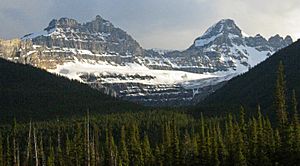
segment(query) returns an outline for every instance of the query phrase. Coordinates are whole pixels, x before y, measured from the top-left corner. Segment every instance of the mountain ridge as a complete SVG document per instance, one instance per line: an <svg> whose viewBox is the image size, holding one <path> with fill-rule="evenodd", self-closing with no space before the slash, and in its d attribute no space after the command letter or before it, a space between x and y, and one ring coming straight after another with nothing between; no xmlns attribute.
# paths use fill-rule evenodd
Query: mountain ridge
<svg viewBox="0 0 300 166"><path fill-rule="evenodd" d="M85 115L88 108L91 114L103 114L126 111L130 110L137 111L143 107L135 104L122 101L104 94L86 85L74 80L70 80L64 77L58 76L37 68L27 65L11 62L0 58L0 111L1 115L0 119L0 123L11 122L15 117L19 122L28 121L31 119L38 120L43 120L58 119Z"/></svg>
<svg viewBox="0 0 300 166"><path fill-rule="evenodd" d="M250 108L254 110L259 104L262 109L269 111L272 110L272 105L273 105L278 66L281 61L283 64L286 77L286 96L287 100L291 98L292 91L295 90L299 101L300 92L300 88L298 83L300 80L300 66L298 63L300 60L299 51L300 53L300 39L291 45L279 51L265 61L259 64L248 72L241 75L230 80L221 88L217 90L200 103L198 106L203 105L214 106L212 105L225 106L232 106L234 105L238 107L240 105Z"/></svg>
<svg viewBox="0 0 300 166"><path fill-rule="evenodd" d="M64 18L52 20L42 33L32 33L23 37L21 43L8 50L16 50L2 55L2 56L7 59L32 65L46 70L87 84L95 88L102 89L107 94L147 105L156 106L164 105L169 106L190 105L203 98L217 89L226 81L239 74L246 72L250 68L256 65L267 58L276 50L284 47L291 42L287 36L285 41L281 36L272 37L272 45L264 38L260 36L254 37L245 36L241 29L237 26L233 20L227 19L222 20L212 26L201 36L194 40L207 40L198 42L197 48L194 43L189 49L181 51L167 51L145 50L125 31L115 27L112 23L104 19L100 16L96 16L96 18L85 23L79 23L74 19Z"/></svg>

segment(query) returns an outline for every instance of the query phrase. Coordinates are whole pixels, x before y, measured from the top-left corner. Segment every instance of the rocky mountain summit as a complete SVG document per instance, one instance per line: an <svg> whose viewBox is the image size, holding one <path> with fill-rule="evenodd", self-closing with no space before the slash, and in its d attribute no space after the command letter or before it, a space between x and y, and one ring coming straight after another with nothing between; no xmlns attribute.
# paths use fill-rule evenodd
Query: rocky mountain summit
<svg viewBox="0 0 300 166"><path fill-rule="evenodd" d="M143 50L139 44L129 35L124 31L119 28L114 27L114 25L108 21L104 19L98 15L95 19L90 22L79 24L76 20L68 18L62 18L58 20L54 19L49 24L42 33L32 33L27 35L22 38L22 40L31 40L35 45L39 45L44 46L51 48L51 47L72 48L82 50L88 50L96 54L104 54L109 53L114 54L118 54L122 56L139 56L143 55Z"/></svg>
<svg viewBox="0 0 300 166"><path fill-rule="evenodd" d="M180 51L169 52L163 55L167 59L166 66L175 69L198 73L209 72L218 72L222 71L233 72L244 72L262 61L275 52L293 43L291 36L284 37L286 38L284 39L278 35L276 35L267 40L259 34L253 37L250 36L245 33L237 26L233 20L229 19L225 19L220 21L211 27L200 37L196 38L192 46L186 50Z"/></svg>
<svg viewBox="0 0 300 166"><path fill-rule="evenodd" d="M252 37L248 36L237 26L233 20L228 19L220 21L211 27L201 36L196 38L192 46L183 51L166 51L154 49L146 50L141 47L138 42L123 30L114 26L112 23L97 15L94 20L84 23L80 23L73 19L67 18L53 19L43 31L38 33L31 33L19 39L8 41L0 41L0 56L13 61L29 64L46 70L87 84L107 94L117 97L151 106L164 105L176 106L190 104L197 102L223 85L226 81L239 74L246 72L250 68L263 61L275 52L291 44L292 40L290 36L283 38L278 35L267 39L259 35Z"/></svg>

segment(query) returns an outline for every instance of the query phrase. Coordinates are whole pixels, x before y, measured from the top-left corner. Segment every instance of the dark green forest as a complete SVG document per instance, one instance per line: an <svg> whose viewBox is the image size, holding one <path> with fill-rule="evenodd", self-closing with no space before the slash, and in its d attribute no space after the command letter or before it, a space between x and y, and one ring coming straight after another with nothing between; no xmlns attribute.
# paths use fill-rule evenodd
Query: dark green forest
<svg viewBox="0 0 300 166"><path fill-rule="evenodd" d="M294 44L280 51L247 73L232 80L202 103L205 107L179 109L161 108L147 108L104 95L86 85L50 74L45 71L29 66L0 60L0 130L0 166L20 165L79 166L83 165L92 166L100 165L107 166L140 166L165 165L169 166L198 165L212 166L225 165L237 165L244 166L267 165L298 166L300 162L300 128L298 111L300 74L299 64L300 40ZM217 111L212 111L209 107L213 108Z"/></svg>
<svg viewBox="0 0 300 166"><path fill-rule="evenodd" d="M298 41L287 47L277 52L271 56L263 62L254 67L247 72L230 80L221 88L211 95L207 97L204 101L200 102L196 110L203 107L203 110L217 111L220 110L223 112L226 107L228 111L232 108L239 108L240 105L244 105L245 109L249 108L252 110L257 107L257 104L260 104L264 111L264 114L268 114L272 116L273 104L273 97L275 94L275 84L277 77L277 69L280 62L282 62L284 66L285 79L286 83L286 92L289 98L291 96L294 89L296 92L297 96L300 96L300 64L299 66L300 58L300 39Z"/></svg>
<svg viewBox="0 0 300 166"><path fill-rule="evenodd" d="M159 110L138 112L114 113L106 115L91 115L87 109L83 118L60 119L44 122L19 123L15 120L11 125L2 125L0 132L0 165L47 165L51 166L62 165L78 166L83 165L91 166L100 165L108 166L167 165L171 166L194 165L210 165L214 166L223 165L270 165L297 166L300 162L300 129L297 98L295 90L289 98L286 92L286 84L283 64L279 63L275 84L272 109L276 115L276 121L272 122L267 116L262 115L261 105L257 105L254 116L246 116L244 108L240 107L239 114L228 114L224 116L203 116L200 112L200 118L184 112Z"/></svg>
<svg viewBox="0 0 300 166"><path fill-rule="evenodd" d="M87 115L84 119L61 121L54 121L46 123L39 123L19 124L15 122L10 126L3 126L1 130L0 143L0 165L103 165L107 166L124 165L205 165L262 165L299 165L300 159L300 127L296 111L292 114L291 118L286 119L279 114L279 125L272 124L269 119L261 114L258 106L257 115L247 119L242 107L239 116L229 114L225 117L216 117L206 118L202 116L198 119L186 114L167 111L152 111L132 113L121 113L110 115L95 116L91 117Z"/></svg>
<svg viewBox="0 0 300 166"><path fill-rule="evenodd" d="M101 114L126 111L138 111L144 107L107 96L93 89L88 86L73 80L51 74L43 70L27 65L19 64L0 59L0 123L10 123L12 119L16 118L19 121L29 121L30 119L37 120L46 120L65 117L67 118L75 116L79 117L84 115L87 108L90 110L91 114Z"/></svg>

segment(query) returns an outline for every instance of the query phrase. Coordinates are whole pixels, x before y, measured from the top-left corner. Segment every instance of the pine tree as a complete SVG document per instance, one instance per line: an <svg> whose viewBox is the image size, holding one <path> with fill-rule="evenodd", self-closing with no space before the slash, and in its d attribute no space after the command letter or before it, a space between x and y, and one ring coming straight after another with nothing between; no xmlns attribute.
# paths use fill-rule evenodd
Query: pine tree
<svg viewBox="0 0 300 166"><path fill-rule="evenodd" d="M16 166L17 164L17 123L15 118L14 121L14 122L12 126L12 138L13 148L12 146L13 150L13 165Z"/></svg>
<svg viewBox="0 0 300 166"><path fill-rule="evenodd" d="M193 157L192 159L193 155L191 154L195 153L193 147L194 145L187 130L186 128L184 136L183 141L181 141L180 150L181 165L193 165L191 164L193 161ZM197 147L197 143L196 141L196 145Z"/></svg>
<svg viewBox="0 0 300 166"><path fill-rule="evenodd" d="M222 134L219 124L217 124L217 134L218 146L219 150L218 148L219 159L222 164L222 165L226 165L227 162L228 164L227 159L229 154L228 153L228 149L226 148L224 143Z"/></svg>
<svg viewBox="0 0 300 166"><path fill-rule="evenodd" d="M108 128L107 126L105 137L106 135L105 140L105 160L104 164L110 166L115 166L117 163L117 149L115 144L113 135L112 134L112 130L110 126Z"/></svg>
<svg viewBox="0 0 300 166"><path fill-rule="evenodd" d="M3 140L2 133L0 133L0 165L4 165L4 159L3 156L4 158L3 153Z"/></svg>
<svg viewBox="0 0 300 166"><path fill-rule="evenodd" d="M247 133L247 128L245 120L245 111L244 107L241 106L240 111L240 120L239 125L240 123L240 129L243 136L243 139L246 139L247 134L246 131Z"/></svg>
<svg viewBox="0 0 300 166"><path fill-rule="evenodd" d="M47 166L55 166L55 156L54 147L53 147L51 138L50 137L49 150L49 155L47 161Z"/></svg>
<svg viewBox="0 0 300 166"><path fill-rule="evenodd" d="M215 126L213 128L212 137L213 141L212 142L212 165L217 166L221 165L220 164L219 158L219 154L218 139L217 130Z"/></svg>
<svg viewBox="0 0 300 166"><path fill-rule="evenodd" d="M174 121L175 121L173 117L172 128L173 126L172 133L172 140L171 144L172 158L172 165L175 166L180 165L179 156L180 151L179 148L179 141L177 128Z"/></svg>
<svg viewBox="0 0 300 166"><path fill-rule="evenodd" d="M299 155L300 155L300 127L299 120L298 109L298 105L296 97L296 93L294 89L292 95L292 104L293 116L292 120L293 136L293 148L295 153Z"/></svg>
<svg viewBox="0 0 300 166"><path fill-rule="evenodd" d="M161 151L162 151L158 145L156 145L154 156L155 156L155 164L153 165L159 166L163 166L163 159Z"/></svg>
<svg viewBox="0 0 300 166"><path fill-rule="evenodd" d="M11 152L10 139L8 135L6 138L6 157L5 155L6 161L6 165L8 166L12 165L11 162L12 164L11 159Z"/></svg>
<svg viewBox="0 0 300 166"><path fill-rule="evenodd" d="M246 166L247 164L246 155L245 157L244 151L245 153L245 148L244 143L243 136L240 129L238 125L236 125L238 124L234 125L234 138L235 136L234 142L233 153L234 165L241 166Z"/></svg>
<svg viewBox="0 0 300 166"><path fill-rule="evenodd" d="M150 145L149 139L147 134L145 132L142 144L143 158L144 156L143 162L144 160L144 165L152 165L154 160L153 161L153 156L152 151Z"/></svg>
<svg viewBox="0 0 300 166"><path fill-rule="evenodd" d="M257 131L257 152L256 150L257 162L259 163L263 163L267 166L267 165L271 165L271 164L266 152L266 146L265 148L266 143L264 139L268 137L265 135L264 134L264 129L263 122L264 120L261 113L260 107L258 104L258 115L257 122L258 120Z"/></svg>
<svg viewBox="0 0 300 166"><path fill-rule="evenodd" d="M257 122L255 118L252 118L251 122L250 123L250 130L249 147L249 153L247 158L249 159L249 165L255 165L257 162L258 164L257 160L257 156L258 142L258 127Z"/></svg>
<svg viewBox="0 0 300 166"><path fill-rule="evenodd" d="M129 164L128 152L126 144L126 141L125 128L126 127L122 126L121 131L120 147L120 157L122 166L128 166Z"/></svg>
<svg viewBox="0 0 300 166"><path fill-rule="evenodd" d="M285 82L284 67L282 62L281 60L278 67L277 76L276 86L275 97L275 106L277 113L277 120L278 118L279 127L280 127L282 131L287 122L286 104L286 98L285 91L286 89Z"/></svg>
<svg viewBox="0 0 300 166"><path fill-rule="evenodd" d="M163 125L162 130L163 134L162 132L163 138L163 144L161 150L161 154L163 155L164 161L164 165L168 165L166 166L172 165L172 149L171 145L172 141L171 139L172 135L171 128L169 122L167 122L167 123Z"/></svg>
<svg viewBox="0 0 300 166"><path fill-rule="evenodd" d="M80 123L77 123L76 126L74 140L72 141L74 144L73 154L74 153L72 156L73 156L73 161L74 159L73 163L78 166L83 164L84 162L84 135L82 129L82 127Z"/></svg>
<svg viewBox="0 0 300 166"><path fill-rule="evenodd" d="M138 128L136 124L133 124L129 131L129 139L128 144L129 142L128 151L130 163L130 165L143 165L143 156L140 142L138 141L139 139Z"/></svg>
<svg viewBox="0 0 300 166"><path fill-rule="evenodd" d="M32 137L31 139L32 129L32 125L31 120L29 124L29 129L27 141L27 146L26 155L26 159L24 165L28 165L29 163L29 161L31 153L31 141Z"/></svg>
<svg viewBox="0 0 300 166"><path fill-rule="evenodd" d="M229 114L227 118L226 124L225 127L226 134L225 132L226 140L225 138L226 145L228 152L228 159L227 159L230 165L230 162L234 161L234 132L233 119L232 114Z"/></svg>
<svg viewBox="0 0 300 166"><path fill-rule="evenodd" d="M34 151L35 165L38 166L39 164L38 151L37 138L36 134L36 130L34 127L33 132L33 136L34 140L33 138L34 142Z"/></svg>
<svg viewBox="0 0 300 166"><path fill-rule="evenodd" d="M205 132L205 124L203 115L201 112L200 125L200 136L199 147L198 145L199 149L199 164L203 165L207 162L206 158L207 154L206 155L207 145L206 140L207 140Z"/></svg>
<svg viewBox="0 0 300 166"><path fill-rule="evenodd" d="M42 135L41 133L40 138L39 147L40 145L39 149L40 147L40 152L41 164L42 166L46 166L46 159L44 150L43 139Z"/></svg>

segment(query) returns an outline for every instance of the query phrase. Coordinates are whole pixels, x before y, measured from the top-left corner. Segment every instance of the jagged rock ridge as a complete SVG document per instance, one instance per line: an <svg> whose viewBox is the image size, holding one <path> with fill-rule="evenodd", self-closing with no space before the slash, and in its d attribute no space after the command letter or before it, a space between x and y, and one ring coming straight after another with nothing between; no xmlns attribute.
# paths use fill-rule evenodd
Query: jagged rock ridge
<svg viewBox="0 0 300 166"><path fill-rule="evenodd" d="M108 94L132 101L142 103L146 105L171 105L171 106L191 104L196 102L213 92L224 84L224 82L241 73L245 72L252 67L264 60L276 51L292 43L292 39L288 36L284 38L277 35L267 40L259 34L253 37L247 35L230 19L222 20L208 29L203 35L195 39L194 44L184 51L169 51L145 50L127 33L101 17L97 16L94 20L86 23L80 23L73 19L68 18L54 19L49 24L41 33L33 33L23 36L22 41L18 40L13 45L0 43L0 55L4 58L23 63L27 63L32 65L85 83ZM6 43L12 43L7 40Z"/></svg>

